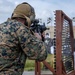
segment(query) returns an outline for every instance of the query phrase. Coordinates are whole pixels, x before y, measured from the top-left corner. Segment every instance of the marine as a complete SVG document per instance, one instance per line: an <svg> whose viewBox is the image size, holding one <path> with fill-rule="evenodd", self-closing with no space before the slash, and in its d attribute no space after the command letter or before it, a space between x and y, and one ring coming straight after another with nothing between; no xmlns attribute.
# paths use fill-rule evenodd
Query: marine
<svg viewBox="0 0 75 75"><path fill-rule="evenodd" d="M29 28L32 22L34 21L35 17L35 13L33 7L29 4L25 2L22 3L18 5L17 5L12 14L11 18L3 23L0 24L0 75L22 75L22 74L24 70L24 66L27 58L31 59L32 60L42 61L46 59L47 58L47 54L46 47L44 43L41 39L39 34L38 33L34 33L34 35L31 34L31 32L30 28Z"/></svg>

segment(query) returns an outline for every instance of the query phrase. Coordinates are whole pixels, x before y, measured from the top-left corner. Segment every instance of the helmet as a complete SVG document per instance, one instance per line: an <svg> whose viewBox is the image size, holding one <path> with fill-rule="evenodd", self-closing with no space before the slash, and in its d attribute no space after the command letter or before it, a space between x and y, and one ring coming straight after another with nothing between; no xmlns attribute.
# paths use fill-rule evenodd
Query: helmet
<svg viewBox="0 0 75 75"><path fill-rule="evenodd" d="M20 4L14 9L13 14L11 17L11 18L22 17L20 18L25 18L27 21L29 27L30 25L34 20L35 18L35 12L33 7L29 4L25 2L24 2Z"/></svg>

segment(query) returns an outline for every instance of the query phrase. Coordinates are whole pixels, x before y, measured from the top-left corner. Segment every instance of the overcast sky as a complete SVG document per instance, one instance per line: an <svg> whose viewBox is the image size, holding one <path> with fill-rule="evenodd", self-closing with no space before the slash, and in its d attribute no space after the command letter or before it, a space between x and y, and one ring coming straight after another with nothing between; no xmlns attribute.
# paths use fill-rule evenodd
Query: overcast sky
<svg viewBox="0 0 75 75"><path fill-rule="evenodd" d="M54 13L52 12L56 10L60 10L64 11L64 13L68 15L70 18L75 17L75 0L0 0L0 23L1 23L7 20L8 17L11 17L11 15L13 11L17 4L18 5L20 3L24 2L28 2L29 3L34 7L36 14L36 18L41 18L44 19L42 20L47 19L47 17L51 17L53 20L54 16Z"/></svg>

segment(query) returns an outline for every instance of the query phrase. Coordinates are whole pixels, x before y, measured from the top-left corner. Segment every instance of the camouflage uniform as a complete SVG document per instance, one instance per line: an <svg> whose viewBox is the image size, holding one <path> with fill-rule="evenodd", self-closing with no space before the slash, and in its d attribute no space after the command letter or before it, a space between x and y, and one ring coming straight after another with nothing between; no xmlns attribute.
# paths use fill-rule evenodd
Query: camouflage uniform
<svg viewBox="0 0 75 75"><path fill-rule="evenodd" d="M24 65L27 57L31 59L41 61L46 59L47 55L46 48L43 42L37 39L36 37L31 34L29 28L28 28L24 25L21 23L15 20L9 20L11 21L7 21L1 24L0 25L0 75L22 75L24 69Z"/></svg>

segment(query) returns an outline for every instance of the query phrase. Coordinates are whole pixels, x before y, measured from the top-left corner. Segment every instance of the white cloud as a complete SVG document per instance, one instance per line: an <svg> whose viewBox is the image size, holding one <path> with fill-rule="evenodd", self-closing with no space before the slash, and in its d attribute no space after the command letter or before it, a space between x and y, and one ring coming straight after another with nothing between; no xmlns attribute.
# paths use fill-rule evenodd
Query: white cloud
<svg viewBox="0 0 75 75"><path fill-rule="evenodd" d="M71 0L71 3L70 0L64 0L66 1L62 0L15 0L17 1L9 0L0 0L0 23L5 21L7 18L11 16L12 12L16 6L17 5L20 3L24 2L25 1L32 5L34 8L36 13L36 17L39 18L41 18L46 19L48 15L49 16L53 18L54 16L54 15L53 11L58 10L62 10L70 17L71 17L75 16L75 7L74 9L75 5L75 3L74 5L75 1L73 0Z"/></svg>

